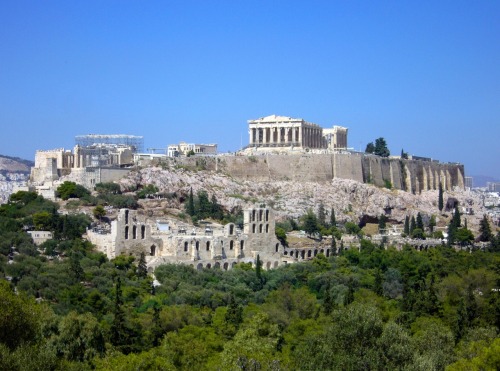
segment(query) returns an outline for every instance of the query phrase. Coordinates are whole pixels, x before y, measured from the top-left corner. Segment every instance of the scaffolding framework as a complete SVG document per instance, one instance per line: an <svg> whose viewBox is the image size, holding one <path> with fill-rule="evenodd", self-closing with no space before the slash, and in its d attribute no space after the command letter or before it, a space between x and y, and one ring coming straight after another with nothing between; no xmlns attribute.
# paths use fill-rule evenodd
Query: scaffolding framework
<svg viewBox="0 0 500 371"><path fill-rule="evenodd" d="M87 135L81 135L75 136L75 144L86 148L94 146L98 146L103 144L120 146L120 145L133 147L133 153L142 153L144 150L144 136L139 136L120 134L113 134L109 135L103 134L89 134Z"/></svg>

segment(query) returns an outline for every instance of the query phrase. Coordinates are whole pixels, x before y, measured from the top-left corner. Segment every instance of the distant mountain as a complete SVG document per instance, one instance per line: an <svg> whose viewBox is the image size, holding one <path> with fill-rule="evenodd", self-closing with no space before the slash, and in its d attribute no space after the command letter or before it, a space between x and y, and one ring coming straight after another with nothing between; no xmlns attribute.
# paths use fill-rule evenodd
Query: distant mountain
<svg viewBox="0 0 500 371"><path fill-rule="evenodd" d="M9 172L14 173L30 173L30 167L34 166L34 162L29 160L21 159L22 158L0 155L0 172L3 173Z"/></svg>
<svg viewBox="0 0 500 371"><path fill-rule="evenodd" d="M481 175L475 175L471 176L473 179L473 187L486 187L486 183L489 182L500 182L500 180L497 179L489 176Z"/></svg>

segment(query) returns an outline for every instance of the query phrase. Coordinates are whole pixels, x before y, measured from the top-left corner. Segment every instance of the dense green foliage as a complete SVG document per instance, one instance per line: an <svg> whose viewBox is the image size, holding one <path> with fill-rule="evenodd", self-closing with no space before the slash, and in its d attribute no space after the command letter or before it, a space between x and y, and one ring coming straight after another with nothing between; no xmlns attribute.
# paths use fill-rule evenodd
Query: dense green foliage
<svg viewBox="0 0 500 371"><path fill-rule="evenodd" d="M21 228L32 221L31 214L46 212L53 218L63 219L54 204L30 193L16 193L8 204L0 207L0 243L7 248L0 250L0 274L11 281L0 278L0 369L86 370L187 369L191 370L246 369L280 370L397 369L440 370L448 366L452 369L497 369L500 359L498 332L500 328L500 271L499 234L491 238L490 251L460 251L444 246L424 251L385 249L362 238L360 249L340 249L340 255L327 257L320 253L312 260L265 271L258 256L254 265L240 264L231 270L196 270L186 265L162 265L155 270L157 285L147 273L144 254L139 258L120 256L110 261L78 236L71 238L55 223L56 238L37 249ZM56 258L52 260L45 252L51 252ZM12 254L12 245L18 254Z"/></svg>

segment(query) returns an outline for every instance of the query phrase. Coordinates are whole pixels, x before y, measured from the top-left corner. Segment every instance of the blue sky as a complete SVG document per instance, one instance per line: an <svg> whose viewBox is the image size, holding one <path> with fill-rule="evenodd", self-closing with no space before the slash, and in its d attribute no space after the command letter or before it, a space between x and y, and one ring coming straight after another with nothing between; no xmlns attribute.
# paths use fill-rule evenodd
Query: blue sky
<svg viewBox="0 0 500 371"><path fill-rule="evenodd" d="M94 133L144 135L145 147L163 148L178 141L218 143L221 151L233 151L248 143L247 120L273 114L304 118L325 127L340 125L349 127L349 145L358 150L379 137L385 138L392 153L399 154L402 148L411 154L465 164L466 175L487 175L500 178L500 1L188 1L42 1L2 0L0 6L0 154L33 159L36 149L73 148L75 135Z"/></svg>

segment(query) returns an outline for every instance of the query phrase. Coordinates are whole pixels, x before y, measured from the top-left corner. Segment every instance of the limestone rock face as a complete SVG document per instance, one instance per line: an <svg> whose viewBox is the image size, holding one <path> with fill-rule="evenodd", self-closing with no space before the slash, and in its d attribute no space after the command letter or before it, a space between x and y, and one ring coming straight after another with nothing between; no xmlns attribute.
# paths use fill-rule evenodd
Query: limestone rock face
<svg viewBox="0 0 500 371"><path fill-rule="evenodd" d="M213 171L189 171L182 168L172 169L163 169L159 167L149 167L132 172L120 181L123 190L133 190L140 186L154 184L160 191L176 195L161 202L161 207L183 209L182 203L192 189L194 194L201 190L207 191L210 198L213 194L225 209L244 208L264 204L274 208L277 220L289 217L298 218L310 209L317 211L318 205L322 202L327 212L334 208L337 220L358 222L365 216L376 218L384 213L391 221L402 223L407 215L412 216L420 212L429 216L433 214L439 218L437 190L425 191L417 195L402 191L383 188L346 179L334 179L327 183L287 181L263 181L237 180L229 176ZM455 197L462 205L473 209L474 215L467 216L469 229L477 226L485 211L479 198L473 193L462 190L444 192L445 203L448 197Z"/></svg>

